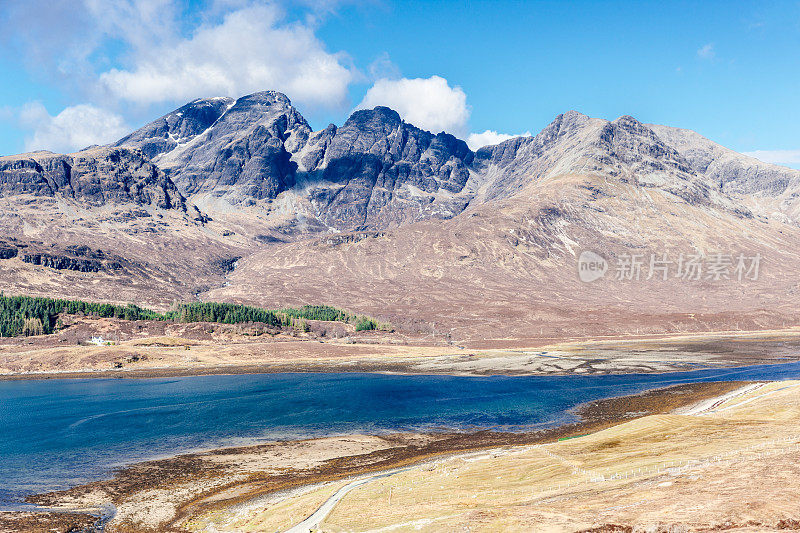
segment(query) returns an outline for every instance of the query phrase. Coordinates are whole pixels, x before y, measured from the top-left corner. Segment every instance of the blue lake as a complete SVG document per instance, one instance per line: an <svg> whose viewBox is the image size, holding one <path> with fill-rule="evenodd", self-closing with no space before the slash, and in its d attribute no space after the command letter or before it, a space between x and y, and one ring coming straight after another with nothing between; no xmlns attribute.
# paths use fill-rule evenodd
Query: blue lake
<svg viewBox="0 0 800 533"><path fill-rule="evenodd" d="M729 380L766 380L800 378L800 362L729 369L711 369L656 375L489 377L413 376L347 373L297 373L145 379L73 379L0 382L0 505L27 494L62 488L109 476L114 467L144 459L201 449L271 440L357 432L378 433L400 430L476 429L493 427L510 430L547 426L575 420L571 410L581 403L680 383Z"/></svg>

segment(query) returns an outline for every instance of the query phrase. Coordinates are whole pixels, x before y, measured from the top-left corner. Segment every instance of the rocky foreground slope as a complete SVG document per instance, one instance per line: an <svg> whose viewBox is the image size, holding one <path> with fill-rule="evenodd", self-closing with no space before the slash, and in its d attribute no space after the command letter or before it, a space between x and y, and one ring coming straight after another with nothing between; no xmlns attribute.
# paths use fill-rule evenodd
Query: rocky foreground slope
<svg viewBox="0 0 800 533"><path fill-rule="evenodd" d="M315 132L284 94L264 91L237 99L217 98L195 100L108 146L66 155L40 153L0 158L0 190L7 207L0 216L10 247L26 246L41 255L77 258L67 246L85 246L113 257L122 269L57 269L71 260L23 263L20 253L0 261L0 274L9 290L59 295L80 291L82 296L163 304L175 299L212 298L273 306L324 302L383 317L455 342L505 342L525 338L702 329L779 327L796 323L800 232L800 172L742 156L687 130L644 124L627 115L610 122L571 111L559 116L535 137L516 138L474 152L452 134L421 131L386 107L357 111L343 124ZM680 270L690 255L726 258L725 276L686 277ZM607 274L593 284L580 281L576 273L578 257L585 249L601 254L607 261ZM736 274L734 257L764 258L759 276ZM640 271L619 270L634 255ZM660 258L658 276L652 276L650 260Z"/></svg>

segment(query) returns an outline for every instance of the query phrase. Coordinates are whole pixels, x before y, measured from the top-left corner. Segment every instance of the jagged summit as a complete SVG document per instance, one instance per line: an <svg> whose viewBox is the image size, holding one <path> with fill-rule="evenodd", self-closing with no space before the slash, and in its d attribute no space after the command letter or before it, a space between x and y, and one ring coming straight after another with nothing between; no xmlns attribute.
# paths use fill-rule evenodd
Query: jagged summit
<svg viewBox="0 0 800 533"><path fill-rule="evenodd" d="M294 185L294 172L287 149L304 144L311 132L309 125L284 94L273 91L264 91L236 99L203 99L187 105L192 109L208 109L205 120L193 131L194 135L181 137L179 142L171 143L160 139L174 139L176 134L173 127L167 128L160 127L161 119L139 130L143 134L121 140L122 144L141 143L169 147L155 155L154 162L164 169L186 194L208 193L217 196L227 196L236 201L249 201L273 197ZM157 140L147 136L151 131L158 135ZM182 114L181 108L166 116Z"/></svg>
<svg viewBox="0 0 800 533"><path fill-rule="evenodd" d="M726 191L735 194L756 194L770 196L779 196L796 191L800 184L800 170L763 162L757 159L738 153L710 140L691 130L651 124L647 125L661 138L677 150L695 171L704 175Z"/></svg>
<svg viewBox="0 0 800 533"><path fill-rule="evenodd" d="M287 95L278 91L270 90L264 90L240 97L237 102L247 103L259 105L264 105L268 106L273 105L292 106L291 101Z"/></svg>
<svg viewBox="0 0 800 533"><path fill-rule="evenodd" d="M403 121L398 112L386 106L377 106L372 109L363 109L354 111L345 122L342 127L367 126L374 128L381 128L386 129L387 133L400 125Z"/></svg>
<svg viewBox="0 0 800 533"><path fill-rule="evenodd" d="M355 111L340 128L333 125L315 133L285 95L270 90L241 97L235 101L209 99L197 100L171 113L117 143L149 148L155 163L166 172L185 193L203 202L220 198L233 205L245 206L276 198L283 193L299 194L310 201L310 212L304 213L320 220L324 226L342 229L365 226L385 226L435 216L452 217L467 204L463 199L454 200L448 195L461 191L468 178L473 156L465 142L445 133L435 135L404 122L397 112L387 106ZM188 129L179 119L196 116L198 109L212 109L203 116L205 120L192 122L191 135L182 135L178 128Z"/></svg>
<svg viewBox="0 0 800 533"><path fill-rule="evenodd" d="M171 151L181 143L186 143L209 128L235 101L230 98L223 97L217 98L197 99L165 115L114 143L115 146L134 146L139 148L151 159L156 157L163 153Z"/></svg>
<svg viewBox="0 0 800 533"><path fill-rule="evenodd" d="M148 124L117 141L114 146L135 146L141 148L151 158L172 150L179 144L188 142L211 127L219 118L233 107L238 106L238 111L264 112L274 106L285 108L292 106L289 98L284 94L274 91L263 91L236 99L228 97L220 97L198 98Z"/></svg>
<svg viewBox="0 0 800 533"><path fill-rule="evenodd" d="M645 189L657 189L689 204L711 206L748 217L752 208L764 209L740 195L756 194L771 199L769 210L800 219L800 172L762 163L728 150L688 130L645 124L628 114L611 121L590 117L573 109L559 115L535 136L513 138L472 152L464 141L446 133L433 134L405 121L397 111L382 106L354 111L340 127L332 124L316 133L284 93L263 90L237 99L222 97L196 99L115 142L113 146L140 150L190 201L211 209L229 210L219 200L235 209L257 205L267 210L267 217L279 217L291 234L293 221L304 221L300 226L320 231L365 228L380 229L428 218L453 218L467 207L531 192L541 184L565 175L595 177ZM279 216L268 204L283 197ZM41 154L38 159L59 157Z"/></svg>
<svg viewBox="0 0 800 533"><path fill-rule="evenodd" d="M341 128L328 128L323 136L315 136L304 150L308 155L302 157L305 180L317 216L327 225L340 229L353 228L353 220L360 222L356 227L385 227L430 217L450 218L463 210L468 200L452 195L462 191L468 179L473 156L465 142L445 133L433 134L402 121L398 113L386 107L378 107L354 112Z"/></svg>

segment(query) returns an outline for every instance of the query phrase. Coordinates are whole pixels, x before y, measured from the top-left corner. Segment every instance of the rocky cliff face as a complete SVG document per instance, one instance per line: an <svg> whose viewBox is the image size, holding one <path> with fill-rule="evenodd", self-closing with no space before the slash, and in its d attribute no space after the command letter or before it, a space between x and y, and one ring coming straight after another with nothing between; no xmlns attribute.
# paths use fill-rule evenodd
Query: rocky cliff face
<svg viewBox="0 0 800 533"><path fill-rule="evenodd" d="M235 101L228 99L197 100L163 117L121 140L116 144L141 148L158 147L152 160L169 175L187 195L206 193L219 197L225 197L233 203L251 203L255 200L270 199L294 186L296 165L290 161L292 151L305 143L311 130L306 121L283 94L269 91L245 96Z"/></svg>
<svg viewBox="0 0 800 533"><path fill-rule="evenodd" d="M153 154L153 161L169 175L187 196L208 195L223 198L235 205L247 205L276 198L281 193L292 190L311 203L312 211L302 215L320 219L325 226L341 229L387 226L434 216L449 218L460 212L466 204L465 200L451 197L462 190L468 178L473 155L464 142L446 133L435 135L403 122L396 112L384 107L355 112L342 127L331 126L315 134L284 94L270 91L242 97L234 102L224 99L197 100L153 122L116 143L120 146L133 146Z"/></svg>
<svg viewBox="0 0 800 533"><path fill-rule="evenodd" d="M644 188L656 188L667 192L693 205L714 206L746 216L751 216L747 208L734 202L708 177L694 169L689 161L672 146L659 137L653 129L629 116L623 116L613 121L591 118L573 110L558 117L535 137L511 139L495 146L480 148L476 154L476 168L481 177L486 199L509 197L532 184L563 176L585 175L632 184Z"/></svg>
<svg viewBox="0 0 800 533"><path fill-rule="evenodd" d="M233 98L223 97L217 98L197 99L158 119L118 141L114 146L134 146L140 149L148 158L152 159L164 153L172 151L180 144L187 143L211 127L234 102Z"/></svg>
<svg viewBox="0 0 800 533"><path fill-rule="evenodd" d="M7 237L6 241L0 241L0 260L11 259L18 257L24 263L51 268L57 270L67 270L86 273L107 272L118 272L133 265L122 257L99 250L92 249L84 245L73 245L61 246L54 243L48 246L39 241L24 242L12 237Z"/></svg>
<svg viewBox="0 0 800 533"><path fill-rule="evenodd" d="M43 152L0 158L0 192L4 197L28 194L36 196L61 197L76 200L89 207L118 203L132 203L140 205L150 205L164 209L188 210L185 199L180 193L174 183L137 149L100 147L89 149L70 155L62 155Z"/></svg>
<svg viewBox="0 0 800 533"><path fill-rule="evenodd" d="M83 272L98 272L102 270L120 270L122 267L121 263L113 261L108 262L104 262L93 259L38 253L31 253L22 255L22 262L43 266L59 270L69 270Z"/></svg>
<svg viewBox="0 0 800 533"><path fill-rule="evenodd" d="M690 130L658 125L648 125L662 139L680 153L695 172L704 176L711 182L716 184L726 192L737 194L758 194L766 196L779 196L792 187L800 185L800 171L777 165L766 163L733 151L718 144Z"/></svg>
<svg viewBox="0 0 800 533"><path fill-rule="evenodd" d="M474 156L464 142L446 133L432 134L403 122L397 112L385 107L377 107L372 110L357 111L339 128L330 127L311 139L296 158L301 162L306 182L311 184L309 194L318 215L327 225L339 228L380 228L430 217L449 218L462 211L468 200L454 198L464 187L469 177L469 167Z"/></svg>

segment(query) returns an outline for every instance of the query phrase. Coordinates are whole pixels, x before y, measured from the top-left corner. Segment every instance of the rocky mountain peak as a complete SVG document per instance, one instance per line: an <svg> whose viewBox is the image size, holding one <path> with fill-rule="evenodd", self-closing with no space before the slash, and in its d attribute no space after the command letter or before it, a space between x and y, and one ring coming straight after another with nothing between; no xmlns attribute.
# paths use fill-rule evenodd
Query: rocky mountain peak
<svg viewBox="0 0 800 533"><path fill-rule="evenodd" d="M299 112L291 105L291 101L284 94L273 91L265 91L241 97L229 108L220 121L217 132L223 132L230 128L251 128L255 125L262 125L273 129L271 133L276 136L284 136L286 132L299 127L310 131L309 125Z"/></svg>
<svg viewBox="0 0 800 533"><path fill-rule="evenodd" d="M543 131L550 131L554 130L566 133L576 130L592 120L590 117L576 110L570 110L557 116L549 125L545 127Z"/></svg>
<svg viewBox="0 0 800 533"><path fill-rule="evenodd" d="M290 99L284 94L277 91L267 90L254 93L240 97L236 102L241 106L256 106L258 105L268 107L277 106L288 107L292 105Z"/></svg>
<svg viewBox="0 0 800 533"><path fill-rule="evenodd" d="M604 153L612 154L618 161L631 168L619 170L630 175L632 179L644 177L647 183L647 176L657 173L664 173L672 170L680 179L688 179L694 175L692 168L684 158L673 148L660 139L652 129L629 115L625 115L611 122L604 121L598 135L592 144L602 148Z"/></svg>
<svg viewBox="0 0 800 533"><path fill-rule="evenodd" d="M641 131L644 129L647 129L646 126L634 117L630 115L623 115L611 122L614 124L616 124L622 127L634 130Z"/></svg>
<svg viewBox="0 0 800 533"><path fill-rule="evenodd" d="M392 208L380 208L380 219L420 217L420 204L429 204L440 190L456 193L463 189L474 156L465 142L445 133L433 134L406 123L396 111L384 106L355 111L340 128L331 125L316 134L284 94L273 91L264 91L236 99L203 99L192 102L119 141L119 145L138 146L147 151L187 195L205 194L224 198L234 204L270 199L294 187L299 179L317 190L314 197L327 218L340 228L349 216L341 213L329 217L330 211L339 209L326 200L330 183L352 186L364 181L358 193L360 205L393 204L396 191L412 186L407 195L414 198L411 213L389 215ZM178 117L193 117L213 103L217 111L191 129L181 123ZM364 195L373 193L383 195L377 203ZM455 213L447 208L446 217ZM348 194L336 194L346 200ZM186 129L195 135L182 134Z"/></svg>
<svg viewBox="0 0 800 533"><path fill-rule="evenodd" d="M122 140L117 144L146 146L157 145L163 148L153 156L154 162L167 172L179 187L188 194L207 193L217 197L224 196L234 203L246 202L273 197L294 185L295 164L290 161L291 154L305 145L311 132L309 125L284 94L274 91L262 91L233 100L228 98L214 98L197 100L165 116L186 115L184 108L211 108L207 118L194 136L183 136L177 139L172 120L161 118Z"/></svg>
<svg viewBox="0 0 800 533"><path fill-rule="evenodd" d="M372 109L365 109L354 111L342 127L386 128L389 132L401 124L402 120L399 113L388 107L382 106L377 106Z"/></svg>
<svg viewBox="0 0 800 533"><path fill-rule="evenodd" d="M172 150L180 144L188 142L211 127L234 102L233 98L222 97L216 98L197 99L165 115L116 142L114 146L131 146L139 148L149 158L154 158L164 153Z"/></svg>
<svg viewBox="0 0 800 533"><path fill-rule="evenodd" d="M474 155L463 141L445 133L435 135L403 121L398 113L390 108L380 106L373 109L355 111L340 128L331 127L312 136L300 159L316 215L327 225L340 229L359 227L383 227L434 216L449 218L460 212L468 201L462 198L454 199L451 194L460 192L464 187Z"/></svg>
<svg viewBox="0 0 800 533"><path fill-rule="evenodd" d="M560 115L535 137L511 139L493 147L482 148L476 155L480 171L490 182L482 187L487 199L511 196L524 189L543 180L571 175L599 176L643 187L659 188L694 204L714 203L729 210L735 210L731 203L713 190L680 153L666 143L648 126L627 114L613 121L592 118L572 110Z"/></svg>
<svg viewBox="0 0 800 533"><path fill-rule="evenodd" d="M793 169L764 162L733 151L710 140L691 130L651 124L649 126L658 136L675 149L683 156L694 171L703 175L710 181L728 193L737 194L757 194L769 197L787 196L787 202L798 204L795 197L800 190L800 170Z"/></svg>

